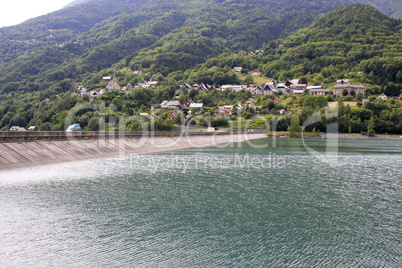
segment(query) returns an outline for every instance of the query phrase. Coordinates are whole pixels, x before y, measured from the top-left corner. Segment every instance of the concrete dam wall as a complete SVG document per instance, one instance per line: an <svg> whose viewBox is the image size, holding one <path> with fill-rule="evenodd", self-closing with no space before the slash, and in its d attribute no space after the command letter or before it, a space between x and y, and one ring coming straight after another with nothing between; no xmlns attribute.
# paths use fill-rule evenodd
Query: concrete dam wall
<svg viewBox="0 0 402 268"><path fill-rule="evenodd" d="M247 140L263 138L267 136L263 133L205 133L163 132L145 133L125 132L121 133L103 132L79 132L75 133L57 132L2 132L0 135L0 170L6 170L32 167L42 165L76 161L80 161L101 158L126 157L132 154L147 154L196 147L202 147L223 145L235 142L242 142Z"/></svg>

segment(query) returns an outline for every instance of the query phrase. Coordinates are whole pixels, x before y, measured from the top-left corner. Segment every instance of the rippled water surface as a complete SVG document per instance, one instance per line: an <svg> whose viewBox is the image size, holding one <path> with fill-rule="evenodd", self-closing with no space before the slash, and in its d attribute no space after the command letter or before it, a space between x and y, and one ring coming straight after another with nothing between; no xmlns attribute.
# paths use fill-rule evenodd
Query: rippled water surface
<svg viewBox="0 0 402 268"><path fill-rule="evenodd" d="M91 161L0 173L0 267L99 266L158 266L202 266L206 267L229 266L320 266L401 267L402 257L402 141L340 140L338 144L316 139L306 140L306 147L299 139L262 139L252 143L267 148L255 148L246 143L236 144L232 147L192 149L177 152L127 158Z"/></svg>

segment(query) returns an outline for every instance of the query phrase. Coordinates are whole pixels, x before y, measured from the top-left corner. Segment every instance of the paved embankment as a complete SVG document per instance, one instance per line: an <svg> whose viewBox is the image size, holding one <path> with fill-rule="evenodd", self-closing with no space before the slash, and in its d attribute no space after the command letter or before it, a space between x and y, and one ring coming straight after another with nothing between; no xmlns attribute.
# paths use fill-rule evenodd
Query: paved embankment
<svg viewBox="0 0 402 268"><path fill-rule="evenodd" d="M36 136L32 134L25 134L30 132L23 132L25 135L14 132L15 135L0 133L0 170L16 169L56 163L87 160L101 158L124 157L134 154L145 154L196 147L204 147L233 142L241 142L252 139L257 139L267 137L264 133L180 133L165 132L147 133L113 133L109 132L99 133L75 133L71 134L51 132L42 133L38 132Z"/></svg>

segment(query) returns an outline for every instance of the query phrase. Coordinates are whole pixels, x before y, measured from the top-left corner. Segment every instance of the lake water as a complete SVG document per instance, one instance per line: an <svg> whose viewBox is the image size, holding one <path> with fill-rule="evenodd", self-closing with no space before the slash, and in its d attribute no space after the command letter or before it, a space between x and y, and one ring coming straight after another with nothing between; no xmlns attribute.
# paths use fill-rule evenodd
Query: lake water
<svg viewBox="0 0 402 268"><path fill-rule="evenodd" d="M47 267L51 266L76 267L159 267L163 266L198 267L324 266L402 267L402 141L339 140L339 144L328 144L326 140L312 139L303 142L298 139L262 139L253 142L253 146L247 143L233 144L233 147L192 149L147 156L134 156L130 158L89 161L0 173L0 267Z"/></svg>

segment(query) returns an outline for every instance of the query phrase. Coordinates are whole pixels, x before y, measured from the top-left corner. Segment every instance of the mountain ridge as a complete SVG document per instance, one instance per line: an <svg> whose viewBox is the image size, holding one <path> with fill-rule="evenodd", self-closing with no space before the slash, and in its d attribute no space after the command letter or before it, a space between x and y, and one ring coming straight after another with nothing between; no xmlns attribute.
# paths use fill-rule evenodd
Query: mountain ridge
<svg viewBox="0 0 402 268"><path fill-rule="evenodd" d="M75 6L81 4L92 1L93 0L74 0L74 1L70 3L63 7L64 8Z"/></svg>

